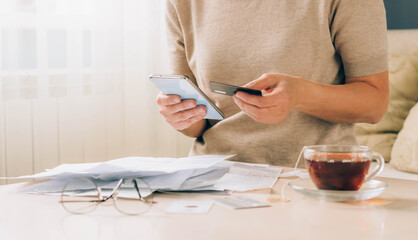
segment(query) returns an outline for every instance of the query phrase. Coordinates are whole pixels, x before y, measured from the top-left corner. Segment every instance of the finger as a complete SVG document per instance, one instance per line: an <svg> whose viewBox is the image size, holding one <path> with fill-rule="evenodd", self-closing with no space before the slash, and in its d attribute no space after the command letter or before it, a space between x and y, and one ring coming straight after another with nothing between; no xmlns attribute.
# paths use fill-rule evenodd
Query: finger
<svg viewBox="0 0 418 240"><path fill-rule="evenodd" d="M204 115L197 115L199 116L195 116L184 121L173 123L172 125L175 129L179 130L183 130L189 127L195 123L203 119Z"/></svg>
<svg viewBox="0 0 418 240"><path fill-rule="evenodd" d="M243 112L254 120L257 121L261 121L261 118L259 114L258 113L259 109L258 107L247 104L246 103L242 101L237 98L238 99L234 99L234 100L239 107L242 111Z"/></svg>
<svg viewBox="0 0 418 240"><path fill-rule="evenodd" d="M248 113L256 113L260 108L256 106L249 104L243 101L238 98L234 98L234 100L235 102L242 111Z"/></svg>
<svg viewBox="0 0 418 240"><path fill-rule="evenodd" d="M184 121L190 118L197 116L206 116L206 110L205 106L199 106L192 109L190 109L174 113L170 118L173 123Z"/></svg>
<svg viewBox="0 0 418 240"><path fill-rule="evenodd" d="M163 105L163 106L176 104L181 102L181 97L177 95L167 95L161 92L159 92L159 94L157 96L157 104L159 105Z"/></svg>
<svg viewBox="0 0 418 240"><path fill-rule="evenodd" d="M247 104L239 99L235 99L237 104L243 112L249 116L254 120L260 122L265 122L265 117L269 115L272 108L259 108L259 107L248 104Z"/></svg>
<svg viewBox="0 0 418 240"><path fill-rule="evenodd" d="M277 80L276 78L280 75L276 74L264 74L257 79L256 79L244 85L243 86L243 87L255 89L259 90L263 90L268 89L273 87L277 84Z"/></svg>
<svg viewBox="0 0 418 240"><path fill-rule="evenodd" d="M236 97L245 102L248 104L250 104L259 107L269 107L276 106L277 104L277 99L276 95L271 94L267 96L259 96L250 94L243 92L237 92L235 95Z"/></svg>
<svg viewBox="0 0 418 240"><path fill-rule="evenodd" d="M196 107L196 101L192 99L187 99L189 100L184 100L177 104L161 106L160 109L160 113L165 116L168 116L173 114L179 112L186 110L191 109Z"/></svg>

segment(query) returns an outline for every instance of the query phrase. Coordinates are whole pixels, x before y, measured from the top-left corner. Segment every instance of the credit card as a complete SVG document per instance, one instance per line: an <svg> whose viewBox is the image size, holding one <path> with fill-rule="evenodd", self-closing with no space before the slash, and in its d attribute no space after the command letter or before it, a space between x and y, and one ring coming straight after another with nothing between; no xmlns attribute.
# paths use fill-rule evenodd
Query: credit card
<svg viewBox="0 0 418 240"><path fill-rule="evenodd" d="M261 96L262 94L263 93L259 90L241 87L227 84L216 82L211 82L213 81L209 82L210 86L212 92L225 95L232 96L238 91L240 91L255 95Z"/></svg>

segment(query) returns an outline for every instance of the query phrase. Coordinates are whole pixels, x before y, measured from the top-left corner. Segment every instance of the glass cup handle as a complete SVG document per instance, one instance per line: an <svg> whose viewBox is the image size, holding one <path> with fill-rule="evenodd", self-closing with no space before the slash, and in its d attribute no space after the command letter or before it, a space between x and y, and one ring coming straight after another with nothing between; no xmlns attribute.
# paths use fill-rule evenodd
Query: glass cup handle
<svg viewBox="0 0 418 240"><path fill-rule="evenodd" d="M366 177L365 182L367 182L369 181L378 175L383 171L384 165L384 159L380 153L375 152L374 151L372 155L374 160L375 158L379 165L374 168L371 174L370 174Z"/></svg>

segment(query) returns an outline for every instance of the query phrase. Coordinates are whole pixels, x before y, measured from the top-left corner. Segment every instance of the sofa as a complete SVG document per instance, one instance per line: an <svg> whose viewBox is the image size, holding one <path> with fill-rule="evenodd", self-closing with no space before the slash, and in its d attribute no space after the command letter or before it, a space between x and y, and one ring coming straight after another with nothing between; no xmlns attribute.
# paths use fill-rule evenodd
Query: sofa
<svg viewBox="0 0 418 240"><path fill-rule="evenodd" d="M418 72L418 29L416 30L392 30L388 31L389 58L389 71L390 93L388 110L380 122L376 124L368 124L364 123L356 124L355 131L359 145L366 145L370 147L375 151L381 153L387 162L397 169L404 171L418 173Z"/></svg>

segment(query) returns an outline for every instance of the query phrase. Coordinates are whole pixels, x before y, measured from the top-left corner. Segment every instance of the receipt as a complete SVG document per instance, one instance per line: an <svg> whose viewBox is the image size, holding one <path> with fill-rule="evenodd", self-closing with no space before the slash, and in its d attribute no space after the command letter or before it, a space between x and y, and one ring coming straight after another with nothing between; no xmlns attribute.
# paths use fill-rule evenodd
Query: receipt
<svg viewBox="0 0 418 240"><path fill-rule="evenodd" d="M307 173L297 170L293 170L295 171L292 171L284 173L279 174L279 177L295 177L293 176L297 177L302 178L304 179L309 178L309 173Z"/></svg>
<svg viewBox="0 0 418 240"><path fill-rule="evenodd" d="M246 191L258 189L263 189L272 188L283 168L272 167L266 166L258 166L250 165L242 163L236 163L231 166L229 172L222 177L214 186L215 188L222 189L226 189L236 191Z"/></svg>

